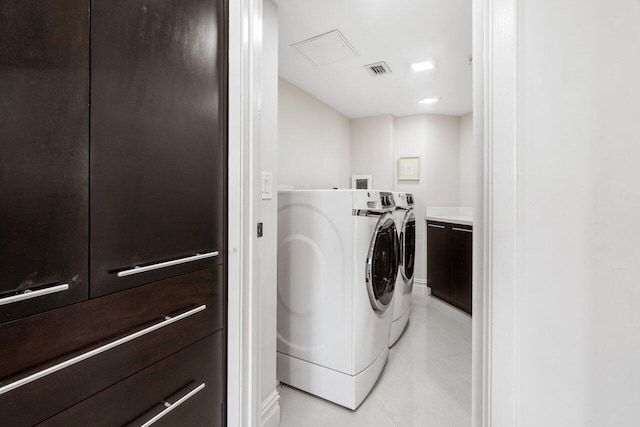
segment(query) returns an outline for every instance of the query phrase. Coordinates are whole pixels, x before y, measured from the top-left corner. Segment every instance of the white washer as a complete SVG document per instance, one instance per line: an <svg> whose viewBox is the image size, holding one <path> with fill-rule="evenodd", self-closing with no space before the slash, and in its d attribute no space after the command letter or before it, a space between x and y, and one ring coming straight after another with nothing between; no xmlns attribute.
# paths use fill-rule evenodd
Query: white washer
<svg viewBox="0 0 640 427"><path fill-rule="evenodd" d="M278 337L277 373L279 381L349 408L356 409L367 396L384 368L388 354L388 342L392 318L392 303L398 263L398 239L392 212L394 208L392 193L362 190L294 190L279 192L278 246Z"/></svg>
<svg viewBox="0 0 640 427"><path fill-rule="evenodd" d="M416 233L416 224L413 206L414 202L412 193L400 193L394 192L393 194L396 206L394 213L394 218L399 235L400 248L399 269L396 282L393 309L393 320L389 340L389 347L393 346L398 340L408 324L410 313L411 296L413 287L414 277Z"/></svg>

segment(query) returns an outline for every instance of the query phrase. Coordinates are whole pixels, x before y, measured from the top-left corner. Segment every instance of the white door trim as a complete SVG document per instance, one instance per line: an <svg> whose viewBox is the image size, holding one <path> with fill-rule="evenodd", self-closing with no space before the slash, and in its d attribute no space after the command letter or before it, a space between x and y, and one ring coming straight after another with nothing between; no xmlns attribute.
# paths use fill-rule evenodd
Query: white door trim
<svg viewBox="0 0 640 427"><path fill-rule="evenodd" d="M253 277L255 269L253 228L255 207L254 173L253 169L255 117L257 109L256 82L259 75L255 69L260 47L262 10L260 0L229 0L229 127L228 246L228 310L227 397L227 426L232 427L248 427L257 426L261 415L261 404L259 400L258 353L259 346L258 309L258 296Z"/></svg>
<svg viewBox="0 0 640 427"><path fill-rule="evenodd" d="M280 396L276 388L262 403L261 416L261 420L260 427L278 427L280 420L280 407L279 402Z"/></svg>
<svg viewBox="0 0 640 427"><path fill-rule="evenodd" d="M515 255L518 241L516 231L517 208L516 175L518 117L517 112L517 84L518 0L473 0L474 42L474 132L476 147L476 183L474 205L474 283L473 352L473 426L515 427L517 419L517 319L517 259Z"/></svg>

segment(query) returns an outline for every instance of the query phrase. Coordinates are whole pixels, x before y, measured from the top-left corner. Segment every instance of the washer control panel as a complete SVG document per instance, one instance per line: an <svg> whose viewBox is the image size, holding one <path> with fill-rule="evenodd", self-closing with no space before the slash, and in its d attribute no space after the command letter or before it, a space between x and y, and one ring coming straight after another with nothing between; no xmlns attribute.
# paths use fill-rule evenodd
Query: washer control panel
<svg viewBox="0 0 640 427"><path fill-rule="evenodd" d="M394 207L395 205L394 199L392 193L390 192L380 192L380 199L382 207L385 208Z"/></svg>

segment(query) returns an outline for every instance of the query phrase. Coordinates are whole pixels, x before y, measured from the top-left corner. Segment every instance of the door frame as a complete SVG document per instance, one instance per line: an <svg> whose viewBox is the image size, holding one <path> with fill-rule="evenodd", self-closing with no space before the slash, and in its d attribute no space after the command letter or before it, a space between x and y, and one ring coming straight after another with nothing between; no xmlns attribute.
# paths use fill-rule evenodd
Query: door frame
<svg viewBox="0 0 640 427"><path fill-rule="evenodd" d="M475 176L474 193L473 327L472 422L472 426L515 426L517 421L517 304L517 261L516 252L518 240L516 225L517 213L517 181L518 89L518 0L473 0L473 49Z"/></svg>
<svg viewBox="0 0 640 427"><path fill-rule="evenodd" d="M473 49L475 176L474 201L474 245L472 426L515 426L517 381L516 368L516 334L517 261L514 255L517 243L516 222L517 89L518 0L473 0ZM228 278L228 385L227 405L228 427L258 426L260 411L258 349L258 294L253 284L254 264L253 230L255 194L253 168L254 121L258 108L258 81L256 68L261 54L262 0L236 0L229 2L229 211L239 214L229 215Z"/></svg>
<svg viewBox="0 0 640 427"><path fill-rule="evenodd" d="M261 53L262 21L262 0L229 0L229 83L228 184L228 253L227 389L227 427L242 427L257 426L260 419L259 378L259 322L258 290L254 280L255 264L255 241L253 233L256 195L254 165L254 130L257 124L259 76L258 66Z"/></svg>

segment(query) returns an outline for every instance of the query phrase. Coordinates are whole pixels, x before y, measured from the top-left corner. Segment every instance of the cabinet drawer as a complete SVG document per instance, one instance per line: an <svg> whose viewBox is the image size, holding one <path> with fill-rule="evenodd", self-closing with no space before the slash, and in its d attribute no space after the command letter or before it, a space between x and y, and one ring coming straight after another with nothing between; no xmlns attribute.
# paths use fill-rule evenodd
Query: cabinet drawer
<svg viewBox="0 0 640 427"><path fill-rule="evenodd" d="M91 397L77 405L43 422L41 426L51 427L82 426L106 427L130 425L140 426L155 420L153 426L223 426L223 403L225 386L224 341L223 331L202 340L107 389Z"/></svg>
<svg viewBox="0 0 640 427"><path fill-rule="evenodd" d="M199 271L116 294L33 316L23 320L0 325L0 390L0 417L6 425L31 425L47 418L110 386L132 374L221 329L223 325L224 268L218 267Z"/></svg>

